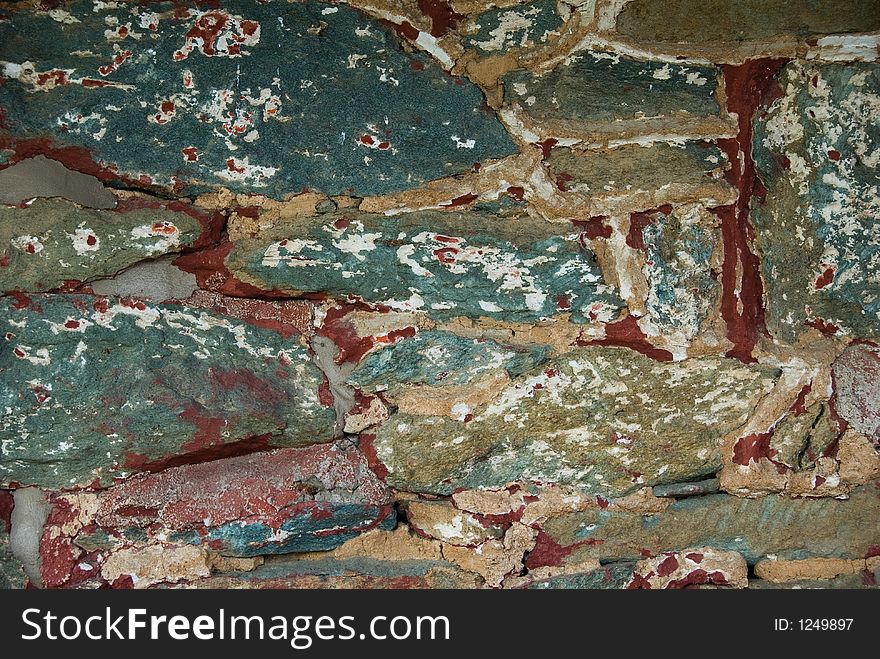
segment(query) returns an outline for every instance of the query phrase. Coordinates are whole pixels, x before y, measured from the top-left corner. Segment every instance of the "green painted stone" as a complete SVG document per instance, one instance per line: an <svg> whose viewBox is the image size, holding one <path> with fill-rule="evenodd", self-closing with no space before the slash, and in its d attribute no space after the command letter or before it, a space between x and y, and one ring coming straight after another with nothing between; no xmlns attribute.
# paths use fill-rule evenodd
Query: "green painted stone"
<svg viewBox="0 0 880 659"><path fill-rule="evenodd" d="M38 200L26 208L0 207L0 290L36 292L54 289L71 280L82 282L113 275L132 264L191 246L202 235L202 227L197 219L185 213L160 208L140 209L124 212L84 209L70 203L52 200Z"/></svg>
<svg viewBox="0 0 880 659"><path fill-rule="evenodd" d="M880 91L880 66L873 64L818 64L797 62L787 65L777 77L784 93L754 120L753 155L758 172L767 190L766 197L753 196L751 216L757 230L757 243L763 257L764 280L767 293L767 326L781 340L792 341L810 324L826 331L868 337L880 337L880 282L877 275L880 258L880 202L877 153L880 148L880 106L875 102Z"/></svg>
<svg viewBox="0 0 880 659"><path fill-rule="evenodd" d="M692 191L692 195L699 197L700 191L710 185L721 190L726 186L718 180L729 164L723 152L715 146L704 142L687 142L683 147L658 142L651 146L627 145L604 151L578 151L567 148L553 148L546 162L551 176L562 192L575 192L593 196L633 195L640 191L651 193L664 188L674 188Z"/></svg>
<svg viewBox="0 0 880 659"><path fill-rule="evenodd" d="M861 559L878 541L877 520L880 516L880 503L874 482L853 490L848 500L829 498L790 498L774 495L751 499L722 494L693 497L677 501L664 511L653 515L615 510L591 510L561 515L547 520L542 529L557 543L572 550L565 561L575 563L589 559L608 561L639 559L643 550L653 554L699 546L740 552L751 565L772 553L782 559L799 559L816 557Z"/></svg>
<svg viewBox="0 0 880 659"><path fill-rule="evenodd" d="M803 37L837 33L867 32L880 29L880 15L876 0L790 0L783 2L771 0L636 0L626 4L618 15L616 25L617 32L644 41L706 44L716 42L736 43L746 41L770 39L781 36Z"/></svg>
<svg viewBox="0 0 880 659"><path fill-rule="evenodd" d="M621 563L611 563L593 571L584 573L566 574L534 582L527 587L530 589L542 590L595 589L623 589L631 578L635 567L635 563L619 562Z"/></svg>
<svg viewBox="0 0 880 659"><path fill-rule="evenodd" d="M287 294L324 293L343 300L355 295L363 301L401 311L418 311L440 320L454 317L487 318L519 322L534 322L566 311L575 323L614 319L623 304L613 288L605 284L595 258L573 226L558 226L520 214L505 216L473 212L418 211L391 217L356 213L324 215L294 220L264 231L256 237L237 240L225 263L234 276L261 289L280 291Z"/></svg>
<svg viewBox="0 0 880 659"><path fill-rule="evenodd" d="M318 389L324 378L296 337L286 340L275 332L251 326L239 320L181 306L112 302L94 296L35 296L21 303L4 297L0 311L5 338L0 357L0 441L0 483L32 484L47 488L64 488L99 482L104 485L134 472L206 459L230 443L245 440L257 446L300 446L332 439L336 413L319 401Z"/></svg>
<svg viewBox="0 0 880 659"><path fill-rule="evenodd" d="M533 369L549 358L549 348L545 346L525 347L505 346L488 339L468 339L443 331L423 331L410 338L404 338L393 345L371 353L356 366L348 380L349 384L369 392L386 391L393 397L412 385L431 386L464 386L484 376L496 375L502 371L511 376L516 376Z"/></svg>
<svg viewBox="0 0 880 659"><path fill-rule="evenodd" d="M526 71L516 71L502 77L506 104L518 103L530 118L542 121L604 122L652 117L717 117L721 114L718 99L718 69L712 67L637 60L623 55L597 51L580 51L568 57L553 70L542 75Z"/></svg>
<svg viewBox="0 0 880 659"><path fill-rule="evenodd" d="M25 587L27 579L20 562L12 554L9 540L11 516L13 505L13 497L10 491L0 490L0 589L19 589Z"/></svg>
<svg viewBox="0 0 880 659"><path fill-rule="evenodd" d="M646 304L651 321L664 335L680 334L687 340L694 339L701 326L718 303L721 291L717 273L713 273L712 254L720 242L718 232L697 209L656 214L655 219L640 231L645 253L645 263L643 270L649 289Z"/></svg>
<svg viewBox="0 0 880 659"><path fill-rule="evenodd" d="M555 0L538 0L538 1L507 8L490 10L478 15L474 21L473 32L462 40L465 46L486 55L503 54L515 48L531 48L545 43L553 36L558 36L563 21L558 13Z"/></svg>
<svg viewBox="0 0 880 659"><path fill-rule="evenodd" d="M721 466L719 439L745 422L759 399L771 389L778 374L776 369L715 358L693 359L680 362L658 362L631 350L615 348L582 348L573 351L513 380L492 403L478 407L460 421L444 417L396 414L376 431L375 448L389 472L387 480L393 487L408 491L448 495L460 488L498 488L517 481L574 485L586 491L611 497L622 496L642 486L695 480L718 471Z"/></svg>
<svg viewBox="0 0 880 659"><path fill-rule="evenodd" d="M481 90L465 78L449 75L425 53L404 51L390 27L342 3L229 0L213 10L198 2L98 3L82 0L64 5L65 15L24 9L8 11L8 19L0 22L0 77L0 105L13 140L50 136L61 144L89 148L94 158L124 179L170 187L187 194L218 186L279 197L308 188L331 194L375 195L418 187L426 181L471 170L475 163L512 154L517 150L499 120L485 108Z"/></svg>

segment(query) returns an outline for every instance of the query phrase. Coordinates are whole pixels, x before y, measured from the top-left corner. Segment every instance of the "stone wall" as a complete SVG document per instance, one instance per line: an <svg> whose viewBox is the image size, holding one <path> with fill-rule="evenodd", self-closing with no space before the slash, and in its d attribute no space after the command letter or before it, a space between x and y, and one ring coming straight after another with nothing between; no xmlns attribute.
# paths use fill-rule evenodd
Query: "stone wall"
<svg viewBox="0 0 880 659"><path fill-rule="evenodd" d="M878 1L658 0L419 0L146 2L20 0L0 8L0 585L58 587L524 588L872 587L880 575L880 35Z"/></svg>

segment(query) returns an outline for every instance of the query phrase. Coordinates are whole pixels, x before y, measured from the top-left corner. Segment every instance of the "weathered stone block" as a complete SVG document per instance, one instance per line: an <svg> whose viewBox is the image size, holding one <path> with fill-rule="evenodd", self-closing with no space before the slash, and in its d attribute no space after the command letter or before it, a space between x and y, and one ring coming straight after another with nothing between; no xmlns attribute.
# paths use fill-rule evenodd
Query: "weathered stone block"
<svg viewBox="0 0 880 659"><path fill-rule="evenodd" d="M564 197L583 197L581 204L587 216L614 215L659 208L665 205L699 201L710 207L732 203L736 198L736 191L721 178L728 167L727 158L720 149L706 142L689 142L682 146L657 143L650 146L628 145L602 151L581 151L559 147L552 149L546 162L549 175Z"/></svg>
<svg viewBox="0 0 880 659"><path fill-rule="evenodd" d="M767 326L781 340L792 341L810 324L824 332L870 337L880 336L880 285L877 278L877 264L880 257L880 200L876 183L877 155L880 144L880 108L875 101L880 89L880 68L875 64L826 65L794 61L778 74L779 94L754 121L753 156L767 195L754 195L751 215L757 230L757 241L763 258L764 282L767 293Z"/></svg>
<svg viewBox="0 0 880 659"><path fill-rule="evenodd" d="M330 400L322 401L319 392L324 377L299 342L233 318L182 306L149 306L134 300L109 301L101 297L55 295L20 299L4 298L1 306L6 344L0 356L0 399L2 407L0 482L62 488L99 482L104 485L132 473L217 457L247 446L299 446L332 439L335 417Z"/></svg>
<svg viewBox="0 0 880 659"><path fill-rule="evenodd" d="M12 138L0 141L0 146L15 146L14 141L51 138L61 145L81 146L102 168L103 176L190 192L220 185L245 192L255 189L276 197L309 188L331 193L379 194L415 187L428 180L469 170L474 163L514 153L514 146L498 119L482 108L481 90L465 79L448 75L427 54L403 52L391 28L344 4L271 2L261 3L234 0L215 9L169 2L142 4L75 2L65 6L65 15L26 9L14 10L0 25L0 42L4 43L0 101Z"/></svg>
<svg viewBox="0 0 880 659"><path fill-rule="evenodd" d="M100 492L54 495L53 509L41 543L44 580L50 585L63 585L68 575L77 573L75 565L88 564L99 570L108 583L129 572L122 568L108 574L111 558L115 564L129 564L152 547L178 547L190 545L228 556L248 556L333 549L362 532L374 528L391 528L396 524L391 492L369 467L365 456L348 442L293 449L283 449L168 469L163 472L132 478Z"/></svg>
<svg viewBox="0 0 880 659"><path fill-rule="evenodd" d="M578 563L590 559L605 561L638 559L642 551L655 554L700 545L741 553L751 565L770 554L782 559L799 559L815 557L863 559L878 543L877 520L880 509L875 484L871 483L853 490L849 499L795 499L772 495L755 499L747 499L721 494L687 498L676 502L661 512L648 516L637 512L590 510L557 516L544 522L542 529L553 542L563 548L561 554L566 562Z"/></svg>
<svg viewBox="0 0 880 659"><path fill-rule="evenodd" d="M577 323L612 320L621 308L620 299L607 284L575 227L561 232L554 225L522 215L502 220L488 213L423 211L392 217L351 213L299 218L236 241L224 263L237 278L260 289L293 294L321 292L343 300L352 295L368 303L398 311L417 311L442 320L460 316L526 322L532 322L566 312Z"/></svg>
<svg viewBox="0 0 880 659"><path fill-rule="evenodd" d="M398 489L448 495L460 488L499 487L517 481L570 484L592 493L621 496L642 486L692 480L715 472L721 467L719 440L745 422L758 400L771 389L778 373L776 369L711 358L662 363L626 349L576 349L536 370L517 377L490 401L456 418L398 413L376 431L375 448L388 470L388 482Z"/></svg>
<svg viewBox="0 0 880 659"><path fill-rule="evenodd" d="M86 210L69 203L53 200L39 200L25 208L0 207L0 291L40 292L60 287L67 282L85 282L96 278L109 276L139 261L205 244L214 234L219 234L219 219L181 203L132 203L127 210Z"/></svg>
<svg viewBox="0 0 880 659"><path fill-rule="evenodd" d="M808 0L797 0L781 3L770 0L739 0L732 2L725 0L636 0L626 4L617 16L616 32L641 41L674 43L680 46L693 44L708 45L718 42L735 44L746 41L772 41L786 36L803 37L839 33L868 32L880 29L880 15L873 0L835 0L819 2Z"/></svg>
<svg viewBox="0 0 880 659"><path fill-rule="evenodd" d="M834 363L833 369L836 411L851 427L871 439L876 447L880 447L880 348L874 345L864 344L856 344L847 348Z"/></svg>

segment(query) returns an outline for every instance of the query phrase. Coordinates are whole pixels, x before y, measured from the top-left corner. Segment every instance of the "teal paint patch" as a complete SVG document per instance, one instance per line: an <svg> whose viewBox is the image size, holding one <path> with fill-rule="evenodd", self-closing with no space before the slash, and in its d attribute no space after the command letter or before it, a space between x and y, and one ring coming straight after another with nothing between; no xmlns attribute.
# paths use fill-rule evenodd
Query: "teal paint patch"
<svg viewBox="0 0 880 659"><path fill-rule="evenodd" d="M563 589L623 589L631 578L635 567L634 563L622 562L618 563L611 563L591 572L561 575L529 584L528 589L550 590Z"/></svg>
<svg viewBox="0 0 880 659"><path fill-rule="evenodd" d="M221 452L223 444L260 437L266 446L298 446L332 439L336 413L319 401L318 389L324 378L300 343L235 319L181 306L147 306L140 302L110 301L96 296L35 296L19 303L13 298L2 299L2 348L0 352L0 396L1 482L39 485L48 488L66 488L98 482L104 485L141 469L161 467L167 459L186 460L204 450Z"/></svg>
<svg viewBox="0 0 880 659"><path fill-rule="evenodd" d="M399 311L419 311L439 320L462 316L473 318L485 317L515 322L535 322L565 312L577 323L614 320L623 305L615 290L604 282L594 255L573 226L565 234L549 223L522 216L501 220L495 216L470 212L419 211L392 217L354 213L301 219L264 231L256 237L237 240L225 263L231 272L242 280L266 290L277 290L293 294L324 293L343 300L354 296L366 302Z"/></svg>
<svg viewBox="0 0 880 659"><path fill-rule="evenodd" d="M374 528L390 530L396 526L396 515L378 506L350 504L334 504L323 506L319 504L309 506L289 515L276 530L263 522L250 522L246 520L229 523L210 529L205 538L198 537L188 541L195 545L207 542L210 547L222 554L247 557L260 555L315 551L327 551L335 548L366 530Z"/></svg>
<svg viewBox="0 0 880 659"><path fill-rule="evenodd" d="M556 9L556 0L539 0L539 1L502 9L494 9L481 14L474 20L473 33L462 39L465 47L478 51L482 54L502 54L517 48L531 48L548 42L551 38L560 34L559 30L563 22Z"/></svg>
<svg viewBox="0 0 880 659"><path fill-rule="evenodd" d="M232 0L213 10L197 10L196 3L160 2L145 4L76 2L64 7L74 22L55 21L50 14L29 10L14 11L0 25L0 41L4 46L0 70L0 104L15 140L49 136L62 144L86 147L100 163L123 178L172 187L186 195L218 186L277 197L310 189L336 194L377 195L417 187L427 181L469 170L474 163L515 153L515 146L497 118L485 106L481 90L464 78L448 75L426 54L404 52L390 28L345 5L274 0L263 3Z"/></svg>
<svg viewBox="0 0 880 659"><path fill-rule="evenodd" d="M720 113L717 90L718 68L638 60L621 55L597 51L583 51L572 55L550 72L540 75L525 71L512 72L502 77L506 104L519 103L528 116L535 119L592 122L681 115L717 117Z"/></svg>
<svg viewBox="0 0 880 659"><path fill-rule="evenodd" d="M876 100L880 91L880 65L864 63L824 65L798 62L787 65L777 77L783 93L754 122L753 154L758 173L768 193L764 197L752 196L751 216L757 230L757 242L763 258L763 275L768 297L767 325L780 340L793 341L809 324L826 332L868 337L880 337L880 282L877 275L880 264L880 177L877 170L880 151L880 108Z"/></svg>
<svg viewBox="0 0 880 659"><path fill-rule="evenodd" d="M496 376L502 371L513 377L533 369L548 359L550 350L545 346L524 347L502 345L492 340L464 338L448 332L431 330L417 333L414 337L404 338L393 345L371 353L357 365L348 380L351 385L369 392L384 391L393 396L406 390L407 385L420 385L433 387L466 385L486 376Z"/></svg>

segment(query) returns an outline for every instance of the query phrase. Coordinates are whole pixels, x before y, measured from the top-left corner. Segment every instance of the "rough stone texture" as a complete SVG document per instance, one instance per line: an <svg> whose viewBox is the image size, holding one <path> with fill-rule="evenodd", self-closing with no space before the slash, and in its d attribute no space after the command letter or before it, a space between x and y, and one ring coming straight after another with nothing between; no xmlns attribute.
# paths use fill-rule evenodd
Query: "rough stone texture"
<svg viewBox="0 0 880 659"><path fill-rule="evenodd" d="M156 204L156 208L147 207L116 211L86 210L62 201L39 200L25 208L8 208L0 206L0 291L38 292L57 288L69 282L77 283L104 276L113 275L138 261L185 249L201 243L211 229L210 217L182 204Z"/></svg>
<svg viewBox="0 0 880 659"><path fill-rule="evenodd" d="M723 494L689 498L677 501L662 512L651 516L623 511L590 510L560 515L545 522L542 526L550 541L562 547L566 563L593 559L608 561L639 558L642 551L656 554L703 543L725 551L736 551L752 564L772 554L783 560L817 557L859 559L871 553L876 546L878 537L876 521L880 508L875 485L871 483L856 490L848 500L826 499L791 499L773 495L755 499L738 498ZM777 519L786 519L785 524L774 524Z"/></svg>
<svg viewBox="0 0 880 659"><path fill-rule="evenodd" d="M880 29L880 18L874 0L835 0L819 2L797 0L780 3L769 0L749 0L734 2L722 0L635 0L626 4L617 16L616 32L647 41L684 43L689 42L710 43L719 41L731 43L754 40L768 40L789 35L801 37L838 33L867 32Z"/></svg>
<svg viewBox="0 0 880 659"><path fill-rule="evenodd" d="M713 67L636 60L619 54L599 51L583 51L572 55L550 72L539 75L528 72L513 72L503 77L506 104L515 108L527 126L539 125L552 137L578 137L599 142L627 137L638 132L680 136L706 131L723 133L729 127L722 117L717 90L719 71Z"/></svg>
<svg viewBox="0 0 880 659"><path fill-rule="evenodd" d="M532 322L569 312L576 323L614 319L621 305L612 288L605 283L589 251L580 240L576 226L561 231L548 223L518 215L503 220L490 214L471 212L442 212L424 211L393 217L349 213L297 219L260 232L256 237L237 239L225 262L230 271L243 281L264 290L295 294L322 292L344 300L349 296L396 311L418 311L443 320L459 316L496 318L511 321Z"/></svg>
<svg viewBox="0 0 880 659"><path fill-rule="evenodd" d="M880 142L880 109L876 101L880 88L880 68L872 64L826 65L810 63L790 63L778 75L779 95L755 121L753 148L755 162L767 195L753 197L753 216L763 257L764 280L767 291L767 325L781 340L792 341L808 324L825 332L868 337L880 336L880 290L877 275L880 258L880 230L875 220L880 210L876 175Z"/></svg>
<svg viewBox="0 0 880 659"><path fill-rule="evenodd" d="M53 509L41 543L44 581L58 586L66 582L68 576L84 563L100 566L103 580L112 583L123 574L135 575L152 570L156 560L143 558L162 548L182 551L185 544L204 552L203 547L225 556L251 556L332 549L366 529L393 527L395 518L389 488L371 471L363 454L346 442L279 450L172 468L159 473L132 478L97 493L58 494L52 499ZM135 559L142 568L123 568ZM180 577L208 576L184 571ZM160 569L150 582L162 581Z"/></svg>
<svg viewBox="0 0 880 659"><path fill-rule="evenodd" d="M656 557L642 560L636 563L631 578L624 588L633 589L678 589L694 585L708 584L738 588L748 588L748 571L745 559L737 552L719 552L710 547L699 547L676 552L666 552Z"/></svg>
<svg viewBox="0 0 880 659"><path fill-rule="evenodd" d="M475 162L512 153L513 145L496 118L482 111L480 90L465 79L448 76L428 55L403 52L388 27L345 5L322 3L252 2L234 0L217 9L196 9L194 4L177 12L170 1L131 6L81 1L65 6L63 19L22 8L0 23L0 42L4 43L0 100L13 140L53 139L60 145L84 147L112 179L139 179L178 191L192 191L221 185L244 191L254 189L277 197L309 187L331 193L377 194L415 187L428 180L468 170ZM357 89L356 103L348 94Z"/></svg>
<svg viewBox="0 0 880 659"><path fill-rule="evenodd" d="M587 492L618 496L642 486L688 480L713 473L720 468L719 439L744 423L756 402L772 388L777 373L773 368L751 367L716 359L691 360L680 363L660 363L625 349L588 348L572 351L564 357L516 379L488 403L465 412L459 419L398 413L376 431L376 453L388 469L388 482L403 490L449 495L459 487L497 487L520 480L577 485Z"/></svg>
<svg viewBox="0 0 880 659"><path fill-rule="evenodd" d="M276 333L200 309L171 306L147 306L143 302L76 296L37 296L17 302L13 297L3 299L5 347L0 357L4 439L0 476L3 483L33 484L52 488L112 482L113 477L223 455L224 447L296 446L332 439L335 414L319 397L322 375L301 345Z"/></svg>
<svg viewBox="0 0 880 659"><path fill-rule="evenodd" d="M697 2L693 0L156 0L133 2L19 0L0 12L0 586L70 588L876 588L880 574L880 287L878 167L880 163L880 11L875 0Z"/></svg>
<svg viewBox="0 0 880 659"><path fill-rule="evenodd" d="M837 412L852 428L870 438L876 446L880 445L880 348L873 345L864 344L849 346L834 363L833 370L836 398L835 404Z"/></svg>
<svg viewBox="0 0 880 659"><path fill-rule="evenodd" d="M682 146L659 143L648 146L626 145L602 152L580 151L559 147L552 150L546 162L549 174L557 189L569 196L578 195L586 198L584 209L593 215L611 215L622 211L654 209L667 204L682 203L702 198L709 205L722 205L733 200L731 187L720 177L728 164L725 155L714 146L707 143L689 142Z"/></svg>

